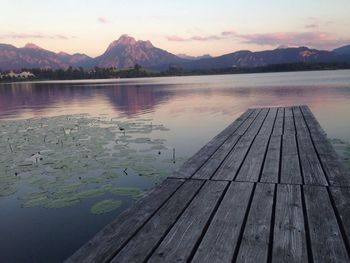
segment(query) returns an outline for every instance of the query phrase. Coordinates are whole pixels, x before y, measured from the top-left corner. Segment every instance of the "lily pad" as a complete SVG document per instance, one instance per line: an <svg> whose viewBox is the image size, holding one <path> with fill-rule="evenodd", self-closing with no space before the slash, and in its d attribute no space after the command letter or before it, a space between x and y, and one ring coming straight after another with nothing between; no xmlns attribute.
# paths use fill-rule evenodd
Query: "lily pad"
<svg viewBox="0 0 350 263"><path fill-rule="evenodd" d="M122 203L120 200L107 199L99 202L93 205L90 210L92 214L101 214L110 212L120 207Z"/></svg>
<svg viewBox="0 0 350 263"><path fill-rule="evenodd" d="M141 189L133 187L116 187L108 189L110 193L111 192L113 194L125 196L130 196L134 198L137 198L142 196L144 192Z"/></svg>

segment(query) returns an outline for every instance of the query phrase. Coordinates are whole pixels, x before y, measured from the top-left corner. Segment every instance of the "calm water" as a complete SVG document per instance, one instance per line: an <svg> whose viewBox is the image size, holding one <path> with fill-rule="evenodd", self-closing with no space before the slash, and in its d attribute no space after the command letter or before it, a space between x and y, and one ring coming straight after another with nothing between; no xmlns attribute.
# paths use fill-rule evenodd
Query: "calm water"
<svg viewBox="0 0 350 263"><path fill-rule="evenodd" d="M330 137L350 141L350 70L334 71L237 75L117 80L25 83L5 84L0 85L0 124L8 120L49 117L61 115L86 113L92 116L133 122L142 118L152 123L164 125L168 130L149 136L153 138L163 138L171 149L176 148L177 165L167 164L170 171L176 168L186 158L190 156L249 107L280 106L299 104L308 104ZM50 209L38 207L28 208L21 208L19 200L19 192L12 195L0 197L0 262L60 262L72 253L121 212L132 205L133 199L123 196L118 198L123 202L120 208L108 213L96 215L90 213L90 207L102 197L85 199L77 205L63 208ZM115 181L118 185L138 187L145 190L151 188L163 178L149 176L145 177L130 174L121 176Z"/></svg>

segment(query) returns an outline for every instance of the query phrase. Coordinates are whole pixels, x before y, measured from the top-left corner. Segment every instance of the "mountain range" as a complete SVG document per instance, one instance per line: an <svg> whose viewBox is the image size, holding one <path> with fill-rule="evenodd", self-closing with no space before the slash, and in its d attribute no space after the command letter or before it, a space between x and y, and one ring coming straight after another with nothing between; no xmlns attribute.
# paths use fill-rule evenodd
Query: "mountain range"
<svg viewBox="0 0 350 263"><path fill-rule="evenodd" d="M167 51L154 46L150 41L136 41L134 38L127 35L123 35L117 40L112 42L103 54L94 58L88 56L80 53L70 54L63 52L56 53L42 48L30 43L20 48L6 44L0 44L0 70L16 70L24 68L50 68L55 69L73 67L93 68L94 67L105 67L128 68L138 64L147 69L166 70L170 67L182 68L187 70L200 69L212 69L236 67L254 67L275 64L279 64L301 62L350 62L350 45L337 48L331 51L312 49L305 47L281 47L273 50L269 50L254 52L247 50L243 50L216 57L212 57L208 55L197 57L188 56L184 54L175 55Z"/></svg>

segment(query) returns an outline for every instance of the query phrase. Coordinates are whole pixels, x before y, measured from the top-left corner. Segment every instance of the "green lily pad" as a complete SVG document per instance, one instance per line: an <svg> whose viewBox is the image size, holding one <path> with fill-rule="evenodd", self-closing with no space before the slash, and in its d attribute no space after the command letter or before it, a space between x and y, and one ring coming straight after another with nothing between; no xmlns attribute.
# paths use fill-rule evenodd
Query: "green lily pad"
<svg viewBox="0 0 350 263"><path fill-rule="evenodd" d="M116 187L108 189L109 191L110 192L117 195L128 196L132 196L130 197L136 198L142 196L144 192L141 189L133 187Z"/></svg>
<svg viewBox="0 0 350 263"><path fill-rule="evenodd" d="M120 200L107 199L99 202L93 205L90 210L92 214L101 214L110 212L120 207L122 203Z"/></svg>
<svg viewBox="0 0 350 263"><path fill-rule="evenodd" d="M52 199L46 200L48 201L43 204L43 207L48 208L61 208L66 207L73 206L79 203L81 201L76 197L64 197L62 198L56 199Z"/></svg>

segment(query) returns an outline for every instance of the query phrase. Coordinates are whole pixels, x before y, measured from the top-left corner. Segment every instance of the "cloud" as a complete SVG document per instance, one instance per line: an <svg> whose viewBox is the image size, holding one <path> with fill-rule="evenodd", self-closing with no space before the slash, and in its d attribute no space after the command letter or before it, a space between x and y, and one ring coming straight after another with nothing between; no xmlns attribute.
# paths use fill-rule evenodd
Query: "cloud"
<svg viewBox="0 0 350 263"><path fill-rule="evenodd" d="M107 18L103 17L98 17L97 20L98 22L104 24L109 23L109 20Z"/></svg>
<svg viewBox="0 0 350 263"><path fill-rule="evenodd" d="M305 28L316 28L319 26L316 24L309 24L305 25Z"/></svg>
<svg viewBox="0 0 350 263"><path fill-rule="evenodd" d="M214 35L210 35L212 36L194 36L189 39L190 40L199 41L203 41L218 40L222 39L222 37L220 36Z"/></svg>
<svg viewBox="0 0 350 263"><path fill-rule="evenodd" d="M180 42L193 41L199 41L203 42L206 41L221 40L230 37L234 36L237 34L233 31L224 31L219 34L216 35L202 36L197 35L188 37L187 38L179 36L174 35L166 37L168 41Z"/></svg>
<svg viewBox="0 0 350 263"><path fill-rule="evenodd" d="M178 36L174 36L174 35L172 36L168 36L166 37L168 41L181 42L186 41L186 39Z"/></svg>
<svg viewBox="0 0 350 263"><path fill-rule="evenodd" d="M242 42L251 44L264 45L277 46L281 45L296 46L307 46L321 48L329 48L340 45L350 42L350 39L346 39L339 37L327 32L277 32L273 33L269 33L247 34L238 34L236 35Z"/></svg>
<svg viewBox="0 0 350 263"><path fill-rule="evenodd" d="M67 40L75 37L70 36L68 36L61 34L53 34L47 35L49 34L31 33L8 33L10 34L6 34L0 35L0 39L56 39Z"/></svg>
<svg viewBox="0 0 350 263"><path fill-rule="evenodd" d="M198 35L186 37L178 36L174 35L166 37L168 41L181 42L188 42L195 41L200 42L233 39L242 43L252 44L264 46L305 46L323 49L329 49L340 46L346 44L350 43L350 38L344 38L340 37L328 32L311 31L299 32L281 32L263 33L243 34L233 31L224 31L218 34L206 36L198 36ZM307 28L312 28L317 27L317 24L309 24Z"/></svg>
<svg viewBox="0 0 350 263"><path fill-rule="evenodd" d="M221 35L224 36L235 36L236 34L236 32L232 31L225 31L221 32Z"/></svg>

